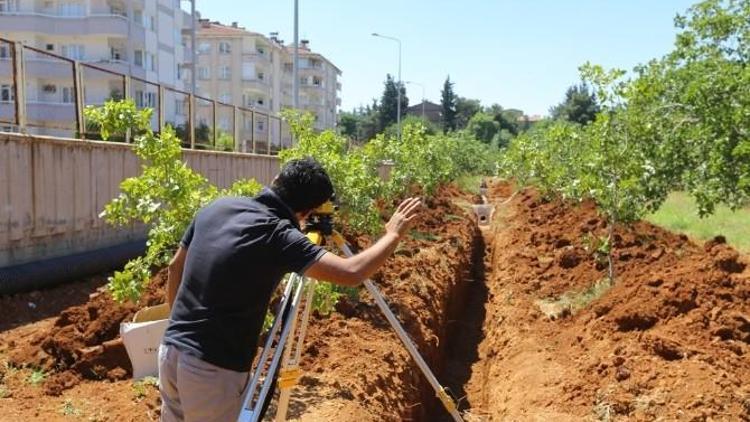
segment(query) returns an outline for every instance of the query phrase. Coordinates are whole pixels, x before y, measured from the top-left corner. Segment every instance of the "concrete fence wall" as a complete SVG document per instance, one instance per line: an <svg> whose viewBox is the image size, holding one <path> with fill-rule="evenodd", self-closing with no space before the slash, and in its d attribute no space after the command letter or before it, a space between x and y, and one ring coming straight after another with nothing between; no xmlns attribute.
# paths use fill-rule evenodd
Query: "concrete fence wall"
<svg viewBox="0 0 750 422"><path fill-rule="evenodd" d="M119 182L140 172L140 162L128 144L74 140L6 133L0 133L0 268L28 262L102 248L145 237L145 228L140 226L113 228L97 217L106 204L119 194ZM183 150L183 157L189 165L219 187L227 187L239 178L254 178L267 185L280 168L277 157L259 155Z"/></svg>

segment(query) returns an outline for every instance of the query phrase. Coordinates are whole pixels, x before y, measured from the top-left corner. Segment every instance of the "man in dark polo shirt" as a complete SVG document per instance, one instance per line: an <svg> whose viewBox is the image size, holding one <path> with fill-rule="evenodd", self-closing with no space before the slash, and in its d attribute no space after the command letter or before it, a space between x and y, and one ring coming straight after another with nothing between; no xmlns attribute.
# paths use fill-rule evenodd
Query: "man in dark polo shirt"
<svg viewBox="0 0 750 422"><path fill-rule="evenodd" d="M198 212L184 235L179 248L169 265L167 300L171 308L169 324L159 351L159 387L162 394L162 421L232 421L238 416L264 318L271 296L284 274L293 272L347 286L356 285L373 274L393 252L419 210L419 198L410 198L403 202L386 225L386 233L373 246L350 258L339 257L310 242L300 230L300 222L332 196L333 188L329 177L315 160L308 158L289 162L273 182L271 189L265 189L254 198L229 197L217 199Z"/></svg>

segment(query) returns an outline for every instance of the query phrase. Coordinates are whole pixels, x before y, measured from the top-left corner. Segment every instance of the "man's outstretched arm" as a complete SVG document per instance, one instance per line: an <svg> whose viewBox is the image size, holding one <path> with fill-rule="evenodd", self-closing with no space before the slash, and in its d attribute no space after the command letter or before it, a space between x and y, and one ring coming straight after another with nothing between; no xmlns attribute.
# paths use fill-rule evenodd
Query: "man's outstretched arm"
<svg viewBox="0 0 750 422"><path fill-rule="evenodd" d="M412 221L418 214L421 204L420 198L409 198L400 204L396 211L386 225L386 234L377 241L374 245L351 257L344 258L328 252L308 268L304 275L311 278L328 281L347 286L354 286L373 275L385 262L394 251L402 238L407 233Z"/></svg>

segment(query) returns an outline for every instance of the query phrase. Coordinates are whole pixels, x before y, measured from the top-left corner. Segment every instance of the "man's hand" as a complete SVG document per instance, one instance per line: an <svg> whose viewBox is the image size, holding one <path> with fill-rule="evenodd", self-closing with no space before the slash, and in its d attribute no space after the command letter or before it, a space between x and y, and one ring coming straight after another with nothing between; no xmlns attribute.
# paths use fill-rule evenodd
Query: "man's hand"
<svg viewBox="0 0 750 422"><path fill-rule="evenodd" d="M421 206L421 199L417 197L415 198L408 198L401 203L385 227L387 233L394 234L400 239L406 234L411 226L412 220L416 217Z"/></svg>
<svg viewBox="0 0 750 422"><path fill-rule="evenodd" d="M353 257L343 258L331 253L326 253L316 262L309 267L305 273L306 276L316 279L330 281L341 285L354 286L370 276L381 267L386 260L393 252L401 239L408 231L412 221L418 214L421 203L420 198L410 198L401 203L386 226L386 234L373 245Z"/></svg>

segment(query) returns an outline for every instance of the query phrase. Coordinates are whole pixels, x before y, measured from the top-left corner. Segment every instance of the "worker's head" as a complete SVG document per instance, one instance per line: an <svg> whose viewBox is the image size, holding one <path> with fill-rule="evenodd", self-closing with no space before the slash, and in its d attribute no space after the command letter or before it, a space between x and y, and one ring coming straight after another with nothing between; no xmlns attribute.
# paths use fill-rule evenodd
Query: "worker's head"
<svg viewBox="0 0 750 422"><path fill-rule="evenodd" d="M331 198L334 192L331 180L321 165L311 157L293 160L285 164L280 173L274 180L272 184L272 190L300 217L305 216Z"/></svg>

